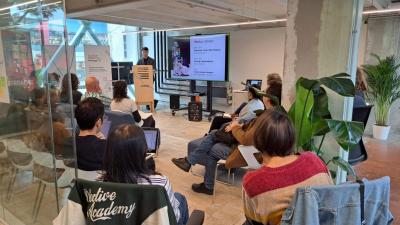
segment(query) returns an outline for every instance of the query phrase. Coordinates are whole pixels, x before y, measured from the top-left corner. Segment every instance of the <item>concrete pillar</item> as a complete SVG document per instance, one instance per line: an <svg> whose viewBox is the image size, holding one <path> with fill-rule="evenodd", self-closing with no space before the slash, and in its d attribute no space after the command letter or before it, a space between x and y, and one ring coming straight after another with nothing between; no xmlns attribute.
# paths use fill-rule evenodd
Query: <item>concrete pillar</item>
<svg viewBox="0 0 400 225"><path fill-rule="evenodd" d="M355 76L358 54L358 42L360 30L363 0L288 0L288 18L286 31L285 58L283 80L283 104L287 110L293 102L295 97L295 81L302 76L313 79L342 72L346 72ZM351 119L352 99L332 94L330 97L331 101L330 110L334 118L339 119ZM332 154L337 154L339 146L332 147L333 139L328 140ZM347 155L343 157L347 159Z"/></svg>

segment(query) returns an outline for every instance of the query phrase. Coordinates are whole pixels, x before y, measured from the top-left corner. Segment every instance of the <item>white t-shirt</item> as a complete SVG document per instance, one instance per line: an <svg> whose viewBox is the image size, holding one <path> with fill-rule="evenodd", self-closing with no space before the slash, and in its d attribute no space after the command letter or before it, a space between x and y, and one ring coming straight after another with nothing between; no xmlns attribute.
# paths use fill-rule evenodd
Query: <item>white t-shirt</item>
<svg viewBox="0 0 400 225"><path fill-rule="evenodd" d="M134 112L138 110L137 106L134 100L127 98L123 98L125 99L121 99L121 101L117 102L114 100L113 99L110 106L111 110L112 111L120 111L126 113L132 114Z"/></svg>

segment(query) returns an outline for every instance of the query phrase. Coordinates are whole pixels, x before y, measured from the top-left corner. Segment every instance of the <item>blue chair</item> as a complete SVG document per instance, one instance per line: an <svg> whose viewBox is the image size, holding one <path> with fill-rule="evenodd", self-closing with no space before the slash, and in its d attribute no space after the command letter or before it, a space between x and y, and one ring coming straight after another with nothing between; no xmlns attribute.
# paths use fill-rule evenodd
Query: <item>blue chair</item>
<svg viewBox="0 0 400 225"><path fill-rule="evenodd" d="M136 125L136 123L134 119L132 114L125 113L116 111L105 111L105 115L110 122L111 120L111 125L110 129L111 131L118 127L119 126L125 124L129 124Z"/></svg>

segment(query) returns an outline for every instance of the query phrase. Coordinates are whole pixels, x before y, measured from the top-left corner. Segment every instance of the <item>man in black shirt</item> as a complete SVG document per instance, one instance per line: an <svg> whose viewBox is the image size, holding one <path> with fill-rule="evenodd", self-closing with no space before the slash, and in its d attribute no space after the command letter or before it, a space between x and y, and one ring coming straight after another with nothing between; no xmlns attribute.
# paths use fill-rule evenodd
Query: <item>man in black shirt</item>
<svg viewBox="0 0 400 225"><path fill-rule="evenodd" d="M143 47L142 50L142 58L137 61L137 65L151 65L153 66L153 70L157 69L156 68L156 63L154 59L150 57L149 56L149 49L147 47Z"/></svg>
<svg viewBox="0 0 400 225"><path fill-rule="evenodd" d="M102 102L98 99L93 97L88 97L79 103L75 111L75 116L80 130L79 134L76 139L76 144L78 167L79 169L87 171L92 171L101 170L102 168L103 157L105 152L106 146L106 141L104 136L101 132L102 123L103 123L104 110L104 106Z"/></svg>
<svg viewBox="0 0 400 225"><path fill-rule="evenodd" d="M137 61L137 65L152 65L154 72L156 69L156 63L154 59L150 57L149 56L149 49L147 47L143 47L142 50L142 58ZM159 101L155 99L154 102L154 108L156 108L158 102ZM153 77L153 81L154 83L156 78L154 75ZM150 110L150 108L149 106L145 107L149 110Z"/></svg>

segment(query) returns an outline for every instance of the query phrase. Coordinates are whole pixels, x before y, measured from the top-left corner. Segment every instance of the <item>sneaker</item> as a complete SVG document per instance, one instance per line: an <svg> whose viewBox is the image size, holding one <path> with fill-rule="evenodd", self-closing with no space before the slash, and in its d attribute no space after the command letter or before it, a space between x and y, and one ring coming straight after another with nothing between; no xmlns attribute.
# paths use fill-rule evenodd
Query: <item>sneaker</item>
<svg viewBox="0 0 400 225"><path fill-rule="evenodd" d="M206 188L204 183L199 183L201 184L192 184L192 189L194 192L207 194L208 195L213 195L213 189L210 189Z"/></svg>
<svg viewBox="0 0 400 225"><path fill-rule="evenodd" d="M191 167L191 165L188 161L186 157L184 158L173 158L172 161L175 165L181 169L186 172L190 172L189 171Z"/></svg>

